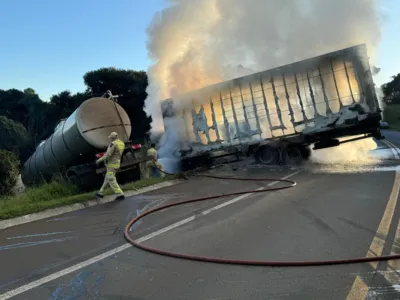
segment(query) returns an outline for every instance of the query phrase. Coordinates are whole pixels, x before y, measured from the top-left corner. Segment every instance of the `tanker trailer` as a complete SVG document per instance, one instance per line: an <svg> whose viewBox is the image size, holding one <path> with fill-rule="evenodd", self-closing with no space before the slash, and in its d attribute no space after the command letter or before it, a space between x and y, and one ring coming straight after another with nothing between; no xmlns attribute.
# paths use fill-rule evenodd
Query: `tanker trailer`
<svg viewBox="0 0 400 300"><path fill-rule="evenodd" d="M126 112L116 101L110 91L101 97L94 97L85 101L67 118L60 121L51 136L39 144L31 157L25 162L22 172L23 183L27 186L37 185L41 183L51 181L54 175L60 174L82 190L92 190L101 186L106 170L104 166L97 166L94 161L104 155L110 141L108 137L111 132L117 132L121 140L127 144L121 160L121 169L117 175L123 179L135 180L140 179L140 169L139 165L143 159L140 154L141 144L132 144L129 140L131 132L131 122Z"/></svg>

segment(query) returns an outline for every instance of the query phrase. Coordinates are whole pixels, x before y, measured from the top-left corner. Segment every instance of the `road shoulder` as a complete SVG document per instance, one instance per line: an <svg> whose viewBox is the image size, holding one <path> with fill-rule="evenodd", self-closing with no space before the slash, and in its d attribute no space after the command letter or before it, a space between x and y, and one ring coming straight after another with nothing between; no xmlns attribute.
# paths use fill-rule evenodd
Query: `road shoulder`
<svg viewBox="0 0 400 300"><path fill-rule="evenodd" d="M40 212L0 221L0 230L8 228L15 226L24 224L60 215L67 213L76 211L97 205L104 204L114 201L115 196L111 195L106 197L102 199L95 200L91 200L83 202L51 209ZM126 197L129 197L153 191L181 183L184 180L176 179L174 180L166 181L134 191L126 191Z"/></svg>

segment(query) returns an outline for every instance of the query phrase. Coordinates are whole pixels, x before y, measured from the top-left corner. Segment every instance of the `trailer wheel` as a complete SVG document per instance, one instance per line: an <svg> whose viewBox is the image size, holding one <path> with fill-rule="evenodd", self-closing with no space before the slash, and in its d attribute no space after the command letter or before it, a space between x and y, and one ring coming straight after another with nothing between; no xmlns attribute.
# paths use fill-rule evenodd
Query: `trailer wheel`
<svg viewBox="0 0 400 300"><path fill-rule="evenodd" d="M72 173L68 175L68 180L74 185L81 191L83 190L83 186L82 183L80 179L75 173Z"/></svg>
<svg viewBox="0 0 400 300"><path fill-rule="evenodd" d="M280 155L279 154L279 150L276 148L272 146L268 145L263 145L257 149L254 155L255 155L255 159L257 163L268 165L278 164Z"/></svg>
<svg viewBox="0 0 400 300"><path fill-rule="evenodd" d="M117 173L117 178L119 182L124 183L133 182L137 181L141 179L141 172L139 164L138 166L137 164L136 168L122 172Z"/></svg>
<svg viewBox="0 0 400 300"><path fill-rule="evenodd" d="M306 147L301 145L291 144L289 144L283 151L283 158L286 165L299 165L309 158L310 154L310 150Z"/></svg>

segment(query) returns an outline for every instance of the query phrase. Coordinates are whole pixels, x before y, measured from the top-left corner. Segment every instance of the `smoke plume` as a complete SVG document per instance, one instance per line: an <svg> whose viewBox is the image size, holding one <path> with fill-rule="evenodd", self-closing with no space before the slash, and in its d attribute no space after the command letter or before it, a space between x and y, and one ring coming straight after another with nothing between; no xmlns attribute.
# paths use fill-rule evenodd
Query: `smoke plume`
<svg viewBox="0 0 400 300"><path fill-rule="evenodd" d="M380 39L380 25L379 0L220 0L169 0L169 6L155 15L148 29L148 48L149 54L154 63L148 70L149 79L148 94L145 104L145 112L153 118L151 131L152 135L158 134L164 130L161 116L160 101L171 96L171 93L182 93L236 77L263 70L366 42L371 57Z"/></svg>
<svg viewBox="0 0 400 300"><path fill-rule="evenodd" d="M371 155L370 151L377 148L377 143L371 138L355 141L348 143L344 143L337 147L323 149L317 150L312 150L311 161L315 163L327 165L333 164L338 165L364 165L377 163L379 159ZM345 138L341 140L346 140Z"/></svg>

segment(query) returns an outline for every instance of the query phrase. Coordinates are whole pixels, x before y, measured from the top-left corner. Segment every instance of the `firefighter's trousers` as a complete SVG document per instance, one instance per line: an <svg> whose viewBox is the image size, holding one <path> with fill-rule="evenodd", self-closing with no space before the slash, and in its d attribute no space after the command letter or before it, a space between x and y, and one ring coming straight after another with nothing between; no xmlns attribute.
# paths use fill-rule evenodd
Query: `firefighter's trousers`
<svg viewBox="0 0 400 300"><path fill-rule="evenodd" d="M157 162L151 161L147 161L145 165L145 173L143 177L146 179L148 179L151 177L165 177L165 174L161 171L159 170L163 170L163 168L161 164Z"/></svg>
<svg viewBox="0 0 400 300"><path fill-rule="evenodd" d="M104 193L104 191L107 187L109 185L114 193L118 195L123 195L123 192L118 183L116 179L116 170L111 168L108 168L107 166L107 172L105 176L104 182L99 192L99 193L103 195Z"/></svg>

